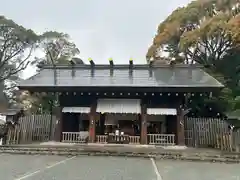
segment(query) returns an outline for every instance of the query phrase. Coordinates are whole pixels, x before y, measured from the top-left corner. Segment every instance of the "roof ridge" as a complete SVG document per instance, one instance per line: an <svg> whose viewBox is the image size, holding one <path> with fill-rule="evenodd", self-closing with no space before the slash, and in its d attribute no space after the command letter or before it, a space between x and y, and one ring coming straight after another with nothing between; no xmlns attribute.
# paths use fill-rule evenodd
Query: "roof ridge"
<svg viewBox="0 0 240 180"><path fill-rule="evenodd" d="M50 65L44 65L40 68L43 69L55 69L53 68L60 69L70 69L74 68L81 69L112 69L110 68L117 69L129 69L129 64L117 64L113 66L110 66L110 64L97 64L93 66L89 64L84 64L80 65L73 65L75 66L69 65L58 65L54 66ZM166 64L162 64L152 65L150 68L149 64L136 64L131 67L134 69L140 69L157 68L201 68L204 66L197 64L178 64L172 65Z"/></svg>

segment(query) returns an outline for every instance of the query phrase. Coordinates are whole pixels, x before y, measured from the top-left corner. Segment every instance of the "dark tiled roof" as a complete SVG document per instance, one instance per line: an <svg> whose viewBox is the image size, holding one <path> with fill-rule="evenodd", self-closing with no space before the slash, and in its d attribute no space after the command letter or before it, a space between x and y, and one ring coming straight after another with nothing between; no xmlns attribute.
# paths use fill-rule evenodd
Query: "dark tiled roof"
<svg viewBox="0 0 240 180"><path fill-rule="evenodd" d="M65 66L58 66L56 70L56 86L54 83L54 70L50 67L46 67L34 76L26 80L20 82L19 86L20 88L29 87L51 87L55 86L62 87L117 87L222 87L224 86L214 78L205 72L200 68L196 66L191 67L184 65L176 65L173 67L168 66L170 65L155 66L151 68L147 65L134 65L131 76L129 72L129 65L120 65L114 66L113 73L111 77L110 66L108 65L95 65L94 72L89 64L75 67L75 75L73 75L71 67ZM150 74L152 68L152 75Z"/></svg>

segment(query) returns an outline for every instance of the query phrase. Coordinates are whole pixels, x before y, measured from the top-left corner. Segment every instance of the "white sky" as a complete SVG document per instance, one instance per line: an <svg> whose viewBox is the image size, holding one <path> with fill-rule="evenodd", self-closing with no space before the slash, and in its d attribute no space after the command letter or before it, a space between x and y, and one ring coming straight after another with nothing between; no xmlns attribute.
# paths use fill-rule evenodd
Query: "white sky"
<svg viewBox="0 0 240 180"><path fill-rule="evenodd" d="M159 23L163 20L176 8L187 4L190 0L169 0L165 1L157 0L70 0L66 1L48 0L23 0L19 1L15 0L0 0L0 10L1 14L28 28L30 28L39 33L49 30L53 30L68 33L81 51L80 57L85 61L91 56L97 64L108 63L108 58L111 57L114 59L114 63L127 63L130 57L134 59L136 63L145 63L145 56L148 48L151 44ZM30 67L23 73L25 78L30 76L35 72L34 68Z"/></svg>

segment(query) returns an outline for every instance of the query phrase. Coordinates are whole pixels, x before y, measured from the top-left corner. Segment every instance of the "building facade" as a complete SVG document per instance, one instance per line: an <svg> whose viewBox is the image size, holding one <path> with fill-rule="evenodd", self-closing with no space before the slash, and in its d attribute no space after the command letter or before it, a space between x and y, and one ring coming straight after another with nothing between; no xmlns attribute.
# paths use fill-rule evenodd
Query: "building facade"
<svg viewBox="0 0 240 180"><path fill-rule="evenodd" d="M184 117L188 111L186 99L192 96L208 96L220 90L224 86L214 78L202 70L199 65L153 65L152 63L144 65L134 65L131 60L129 64L119 65L114 65L112 61L107 65L97 65L91 60L89 65L76 65L73 63L68 66L43 66L38 74L20 83L19 88L23 90L27 90L31 92L46 92L55 94L58 98L59 102L59 116L54 140L61 141L64 133L83 132L88 132L88 142L95 143L101 135L109 138L107 142L112 143L110 134L115 137L134 137L142 144L147 144L151 143L151 134L160 135L164 135L164 139L155 137L155 140L162 141L172 141L176 144L181 145L185 145L184 130ZM130 143L125 138L122 143Z"/></svg>

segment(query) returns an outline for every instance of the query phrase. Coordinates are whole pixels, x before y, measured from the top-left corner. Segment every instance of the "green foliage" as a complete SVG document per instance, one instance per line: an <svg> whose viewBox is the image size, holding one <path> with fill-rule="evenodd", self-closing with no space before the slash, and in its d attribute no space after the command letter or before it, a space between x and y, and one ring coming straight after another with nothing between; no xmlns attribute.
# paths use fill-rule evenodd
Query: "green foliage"
<svg viewBox="0 0 240 180"><path fill-rule="evenodd" d="M69 60L75 59L74 60L78 63L83 64L82 60L76 57L80 52L78 48L76 46L71 40L68 34L61 33L53 31L49 31L44 33L40 36L40 40L39 47L45 54L45 56L41 58L37 57L34 59L36 60L32 62L32 64L37 65L41 63L42 64L53 65L53 66L61 64L69 64ZM37 112L41 113L43 112L48 113L52 111L53 106L55 106L58 102L58 101L55 95L40 93L42 94L35 94L34 96L35 102L34 100L34 105L31 110Z"/></svg>
<svg viewBox="0 0 240 180"><path fill-rule="evenodd" d="M17 24L13 21L4 17L5 16L0 16L0 82L2 82L7 79L21 71L25 69L29 63L28 59L31 55L32 51L34 50L35 46L38 41L38 37L32 30L28 29L25 28Z"/></svg>
<svg viewBox="0 0 240 180"><path fill-rule="evenodd" d="M148 60L151 59L159 59L162 51L168 52L168 56L178 59L178 63L186 63L190 64L196 62L205 66L205 70L221 82L226 86L218 96L201 100L199 99L194 99L192 105L195 112L204 113L206 107L211 105L212 111L221 112L231 111L235 109L239 108L239 102L240 90L239 86L240 78L240 26L240 8L238 0L194 0L185 7L179 8L172 12L159 26L152 45L149 49L146 56Z"/></svg>
<svg viewBox="0 0 240 180"><path fill-rule="evenodd" d="M51 65L64 64L69 64L69 61L80 53L79 49L76 46L70 39L69 35L67 34L57 32L53 31L49 31L44 33L40 36L40 43L39 47L45 54L46 55L42 58L37 57L32 63L33 64L37 64L41 62L42 63Z"/></svg>
<svg viewBox="0 0 240 180"><path fill-rule="evenodd" d="M76 57L80 52L76 46L71 40L68 34L58 32L54 31L49 31L44 33L40 35L36 35L32 30L24 28L24 27L19 25L12 20L8 19L3 16L0 16L0 84L4 84L5 80L18 80L18 73L25 69L30 63L33 65L37 65L41 63L52 65L63 64L69 64L69 60L73 59L78 63L82 64L84 62L82 60ZM33 109L37 112L47 112L51 111L52 105L57 103L57 99L54 95L44 94L40 94L36 95L28 95L27 98L32 100L32 111ZM45 57L36 57L34 61L30 62L29 59L35 49L41 50L45 53ZM13 90L15 87L9 87Z"/></svg>

